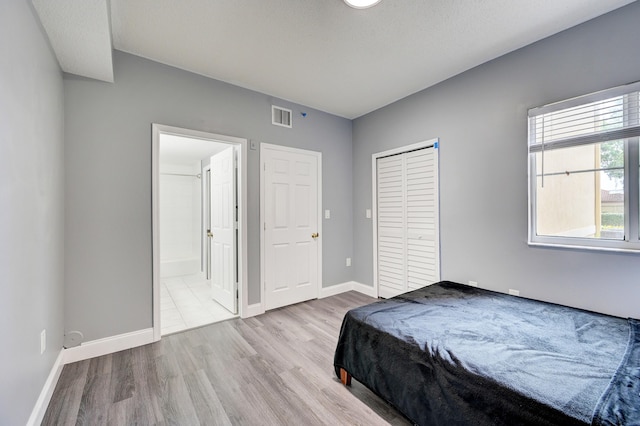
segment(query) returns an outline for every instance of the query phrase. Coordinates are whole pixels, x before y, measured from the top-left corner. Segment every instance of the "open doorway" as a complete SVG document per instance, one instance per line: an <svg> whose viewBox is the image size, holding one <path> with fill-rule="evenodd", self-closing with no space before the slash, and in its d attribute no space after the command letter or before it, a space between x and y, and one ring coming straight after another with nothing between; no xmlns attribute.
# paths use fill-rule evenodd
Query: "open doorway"
<svg viewBox="0 0 640 426"><path fill-rule="evenodd" d="M232 318L241 314L244 279L244 223L242 166L247 140L153 124L153 201L154 223L153 229L154 291L154 337L158 340L160 336Z"/></svg>

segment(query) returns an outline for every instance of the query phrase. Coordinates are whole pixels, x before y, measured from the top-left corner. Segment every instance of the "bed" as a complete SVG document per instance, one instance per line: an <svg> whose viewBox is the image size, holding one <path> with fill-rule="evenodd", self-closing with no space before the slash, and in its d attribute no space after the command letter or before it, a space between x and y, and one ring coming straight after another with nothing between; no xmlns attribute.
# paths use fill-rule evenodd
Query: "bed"
<svg viewBox="0 0 640 426"><path fill-rule="evenodd" d="M640 322L508 295L450 282L439 283L349 311L343 320L334 360L335 372L345 385L353 377L395 407L411 421L420 425L640 425Z"/></svg>

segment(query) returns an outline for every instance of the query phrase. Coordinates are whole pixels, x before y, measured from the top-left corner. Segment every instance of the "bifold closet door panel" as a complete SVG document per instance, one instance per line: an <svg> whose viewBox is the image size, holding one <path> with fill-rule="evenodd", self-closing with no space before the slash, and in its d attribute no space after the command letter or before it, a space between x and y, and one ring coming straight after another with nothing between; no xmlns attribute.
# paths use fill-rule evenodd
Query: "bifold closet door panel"
<svg viewBox="0 0 640 426"><path fill-rule="evenodd" d="M405 218L406 224L406 274L407 290L413 290L435 282L436 278L436 218L437 210L435 180L434 153L434 148L427 148L405 154L405 180L406 202Z"/></svg>
<svg viewBox="0 0 640 426"><path fill-rule="evenodd" d="M405 229L406 225L405 216L404 163L404 158L400 155L377 159L377 210L378 232L378 283L381 288L387 288L398 294L405 290L405 268Z"/></svg>

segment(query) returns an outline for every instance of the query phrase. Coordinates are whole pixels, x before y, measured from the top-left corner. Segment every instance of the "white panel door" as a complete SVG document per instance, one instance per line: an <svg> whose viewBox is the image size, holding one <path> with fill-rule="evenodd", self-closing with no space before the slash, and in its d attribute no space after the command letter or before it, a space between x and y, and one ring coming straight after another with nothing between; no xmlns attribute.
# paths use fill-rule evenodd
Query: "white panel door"
<svg viewBox="0 0 640 426"><path fill-rule="evenodd" d="M319 154L299 150L291 151L267 148L263 148L263 191L264 261L263 268L265 292L264 296L265 306L267 310L304 301L318 297L319 277L319 190Z"/></svg>
<svg viewBox="0 0 640 426"><path fill-rule="evenodd" d="M212 298L232 313L237 313L236 234L236 182L235 159L235 148L231 146L211 157L210 209L211 231L210 236L211 276Z"/></svg>
<svg viewBox="0 0 640 426"><path fill-rule="evenodd" d="M436 148L429 147L377 159L377 278L380 297L390 297L438 282L440 277L439 266L438 208Z"/></svg>

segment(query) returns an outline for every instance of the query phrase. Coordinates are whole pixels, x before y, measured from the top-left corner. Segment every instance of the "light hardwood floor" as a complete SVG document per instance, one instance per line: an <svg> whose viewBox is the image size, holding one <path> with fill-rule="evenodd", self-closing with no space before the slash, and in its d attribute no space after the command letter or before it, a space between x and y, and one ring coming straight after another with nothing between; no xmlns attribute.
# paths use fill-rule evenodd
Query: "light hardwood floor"
<svg viewBox="0 0 640 426"><path fill-rule="evenodd" d="M125 425L293 425L409 425L408 420L355 380L351 388L344 387L335 376L333 369L333 355L342 319L347 310L372 302L370 298L354 291L323 299L311 301L267 312L263 315L243 320L235 319L163 337L160 342L64 366L42 425L97 425L102 424Z"/></svg>

